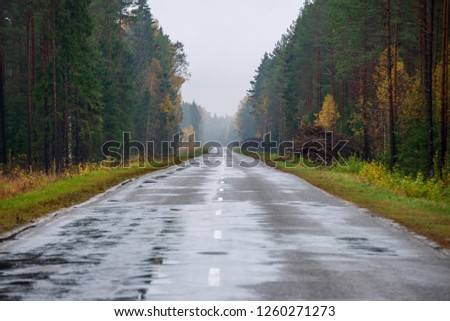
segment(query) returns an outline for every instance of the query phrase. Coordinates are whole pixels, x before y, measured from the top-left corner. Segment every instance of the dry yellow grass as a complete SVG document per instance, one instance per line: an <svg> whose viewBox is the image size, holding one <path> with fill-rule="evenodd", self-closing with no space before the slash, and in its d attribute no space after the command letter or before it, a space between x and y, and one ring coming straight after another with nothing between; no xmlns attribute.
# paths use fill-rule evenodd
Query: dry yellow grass
<svg viewBox="0 0 450 321"><path fill-rule="evenodd" d="M24 193L28 192L35 189L40 188L52 182L56 181L60 177L51 175L51 176L46 175L43 173L33 173L35 174L21 175L8 175L4 176L0 175L0 200L15 196Z"/></svg>

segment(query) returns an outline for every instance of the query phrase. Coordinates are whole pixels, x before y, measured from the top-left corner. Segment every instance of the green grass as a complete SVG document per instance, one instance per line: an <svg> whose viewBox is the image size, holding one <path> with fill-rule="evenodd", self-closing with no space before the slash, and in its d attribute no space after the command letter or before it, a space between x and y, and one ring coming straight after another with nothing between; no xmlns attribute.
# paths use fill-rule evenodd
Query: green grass
<svg viewBox="0 0 450 321"><path fill-rule="evenodd" d="M363 167L360 163L348 164L351 166L344 168L311 168L306 166L281 162L275 162L276 168L282 171L293 174L304 179L313 185L350 202L354 203L379 215L390 219L402 225L411 231L424 236L437 243L445 248L450 249L450 203L448 198L436 199L419 198L400 194L396 191L378 187L367 182L362 179L359 174Z"/></svg>
<svg viewBox="0 0 450 321"><path fill-rule="evenodd" d="M152 164L152 167L148 166L144 168L133 167L129 168L99 169L83 174L76 175L71 177L63 178L31 191L14 196L0 201L0 235L33 221L47 214L62 208L83 202L100 193L128 179L134 178L154 171L160 169L168 167L160 164ZM170 161L168 165L174 165L174 161ZM183 156L182 159L188 159L188 156ZM200 150L195 155L202 154Z"/></svg>

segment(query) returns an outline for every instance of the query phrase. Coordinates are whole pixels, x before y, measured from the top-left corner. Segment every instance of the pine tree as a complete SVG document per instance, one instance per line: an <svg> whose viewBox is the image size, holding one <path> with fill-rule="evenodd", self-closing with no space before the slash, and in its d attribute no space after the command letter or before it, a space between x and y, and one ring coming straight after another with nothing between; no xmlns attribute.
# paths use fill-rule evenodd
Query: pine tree
<svg viewBox="0 0 450 321"><path fill-rule="evenodd" d="M0 119L0 125L1 147L1 162L3 166L3 172L7 171L6 170L7 162L7 156L6 133L6 121L5 104L4 93L5 73L5 69L4 46L5 42L4 31L4 1L1 1L0 4Z"/></svg>

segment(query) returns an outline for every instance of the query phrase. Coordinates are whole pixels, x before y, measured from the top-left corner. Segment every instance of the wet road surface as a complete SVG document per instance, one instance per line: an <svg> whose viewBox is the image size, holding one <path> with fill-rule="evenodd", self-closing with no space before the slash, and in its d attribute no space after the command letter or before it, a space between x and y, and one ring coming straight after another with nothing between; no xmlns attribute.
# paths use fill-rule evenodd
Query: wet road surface
<svg viewBox="0 0 450 321"><path fill-rule="evenodd" d="M245 157L233 153L233 166L229 150L227 158L220 156L210 161L222 161L218 167L190 165L175 167L142 177L42 223L9 241L0 243L0 300L450 300L450 257L385 221L318 190L299 178L277 171L264 165L251 168L237 166Z"/></svg>

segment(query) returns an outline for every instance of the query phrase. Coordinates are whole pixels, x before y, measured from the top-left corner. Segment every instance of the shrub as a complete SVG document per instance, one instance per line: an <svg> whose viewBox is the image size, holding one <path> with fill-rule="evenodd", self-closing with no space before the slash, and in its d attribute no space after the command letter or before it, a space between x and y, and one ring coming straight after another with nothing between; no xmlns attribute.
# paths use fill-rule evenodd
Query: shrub
<svg viewBox="0 0 450 321"><path fill-rule="evenodd" d="M442 181L435 179L429 180L425 179L422 173L418 172L416 176L404 176L399 170L390 171L380 162L371 162L369 163L365 163L358 175L366 182L384 190L393 191L399 194L409 196L407 197L423 198L433 200L448 200L450 196L450 190L446 187Z"/></svg>
<svg viewBox="0 0 450 321"><path fill-rule="evenodd" d="M350 156L346 161L346 165L342 166L338 164L333 167L333 170L337 172L349 173L358 174L366 163L362 161L357 157L355 156Z"/></svg>

